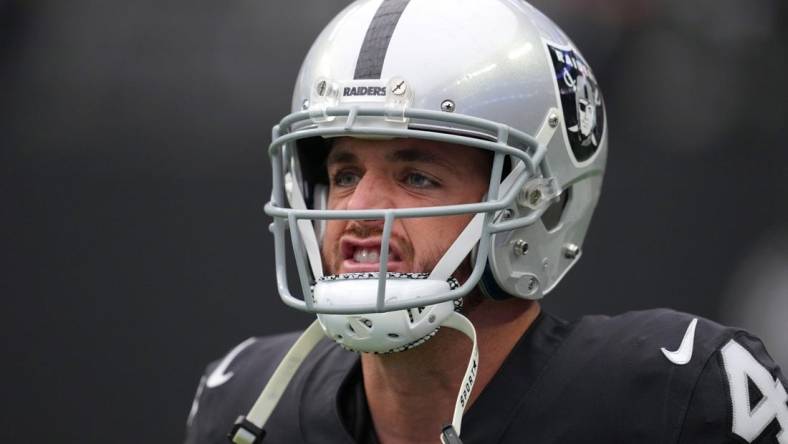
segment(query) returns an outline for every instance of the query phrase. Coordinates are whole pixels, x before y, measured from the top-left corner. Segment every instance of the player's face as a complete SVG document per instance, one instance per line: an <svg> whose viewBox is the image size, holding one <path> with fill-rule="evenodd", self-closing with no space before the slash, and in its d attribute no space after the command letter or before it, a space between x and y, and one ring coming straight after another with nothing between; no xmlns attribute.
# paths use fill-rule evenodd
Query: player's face
<svg viewBox="0 0 788 444"><path fill-rule="evenodd" d="M400 139L377 141L348 138L336 140L327 159L329 182L328 209L351 210L437 206L479 202L487 191L492 157L489 152L463 146L413 139ZM390 242L388 268L389 272L429 272L472 218L471 214L424 218L395 219ZM327 222L322 247L325 270L330 274L378 271L383 220L332 220Z"/></svg>

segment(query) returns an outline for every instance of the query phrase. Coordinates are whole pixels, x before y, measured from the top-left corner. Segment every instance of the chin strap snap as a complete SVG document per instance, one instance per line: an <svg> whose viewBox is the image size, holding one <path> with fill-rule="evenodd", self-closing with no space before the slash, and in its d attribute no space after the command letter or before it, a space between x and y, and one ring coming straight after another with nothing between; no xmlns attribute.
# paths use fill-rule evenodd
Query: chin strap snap
<svg viewBox="0 0 788 444"><path fill-rule="evenodd" d="M452 425L446 425L442 430L440 438L442 444L463 444L459 437L456 431Z"/></svg>
<svg viewBox="0 0 788 444"><path fill-rule="evenodd" d="M325 336L317 319L309 326L294 344L280 363L255 403L247 415L239 417L228 436L230 442L237 444L261 444L265 435L264 426L280 399L292 378L313 348ZM455 329L467 335L473 343L471 355L457 398L451 425L445 427L441 434L441 443L446 444L461 444L459 436L463 414L468 402L476 377L478 369L478 349L475 329L470 321L461 314L454 312L448 317L443 326Z"/></svg>

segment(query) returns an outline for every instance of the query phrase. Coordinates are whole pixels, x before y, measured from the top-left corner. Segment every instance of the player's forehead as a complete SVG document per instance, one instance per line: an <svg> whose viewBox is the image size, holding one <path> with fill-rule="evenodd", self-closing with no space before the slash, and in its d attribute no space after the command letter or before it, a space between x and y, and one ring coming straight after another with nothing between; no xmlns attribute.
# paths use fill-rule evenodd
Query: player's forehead
<svg viewBox="0 0 788 444"><path fill-rule="evenodd" d="M332 145L327 158L327 165L342 163L352 163L372 161L379 161L392 163L407 162L431 163L455 170L462 170L472 165L479 166L478 162L490 157L491 153L478 149L460 145L417 139L389 139L381 140L344 137L335 140Z"/></svg>

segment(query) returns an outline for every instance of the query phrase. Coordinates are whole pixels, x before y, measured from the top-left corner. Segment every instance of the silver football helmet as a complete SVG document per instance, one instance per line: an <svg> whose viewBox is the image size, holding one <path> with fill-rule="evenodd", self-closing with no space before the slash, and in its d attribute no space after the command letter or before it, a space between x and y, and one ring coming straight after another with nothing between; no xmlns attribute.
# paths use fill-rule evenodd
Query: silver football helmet
<svg viewBox="0 0 788 444"><path fill-rule="evenodd" d="M347 348L368 353L405 350L429 338L455 310L455 301L477 287L493 298L512 296L536 300L549 293L581 256L582 244L600 193L607 154L606 118L598 82L575 46L554 23L522 0L357 0L340 13L318 37L304 61L295 86L291 112L274 129L270 152L274 190L264 212L273 217L278 290L286 305L316 313L325 333ZM320 173L326 142L335 137L386 138L415 138L464 145L490 151L493 157L489 188L484 200L477 203L415 208L394 208L351 211L326 209L327 186ZM430 273L420 275L388 273L388 242L395 219L447 215L469 214L474 217ZM384 221L379 272L362 275L324 276L320 247L322 226L331 219L380 219ZM289 282L287 269L288 241L298 270L296 289ZM456 268L470 256L471 276L461 283L452 279Z"/></svg>

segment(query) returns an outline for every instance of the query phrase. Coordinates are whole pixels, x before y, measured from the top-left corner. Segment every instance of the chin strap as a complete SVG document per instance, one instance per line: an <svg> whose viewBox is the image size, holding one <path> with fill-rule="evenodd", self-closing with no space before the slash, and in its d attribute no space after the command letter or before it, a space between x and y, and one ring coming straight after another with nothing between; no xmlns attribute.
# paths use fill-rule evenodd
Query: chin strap
<svg viewBox="0 0 788 444"><path fill-rule="evenodd" d="M325 336L319 323L316 319L304 332L293 345L280 363L255 403L247 415L239 417L228 436L231 442L237 444L261 444L265 435L264 426L296 372L311 351L321 339Z"/></svg>
<svg viewBox="0 0 788 444"><path fill-rule="evenodd" d="M455 405L454 413L451 424L443 428L440 438L443 444L461 444L460 437L462 417L469 401L473 386L477 377L479 356L476 333L474 326L466 317L454 311L442 325L460 331L470 338L472 342L472 348L470 358L460 388Z"/></svg>
<svg viewBox="0 0 788 444"><path fill-rule="evenodd" d="M228 437L231 442L237 444L261 444L265 435L263 428L291 380L310 352L324 336L321 326L317 320L310 325L293 345L278 366L272 376L248 414L237 419ZM475 329L470 321L461 314L453 312L442 325L460 331L469 337L473 343L470 359L457 398L451 425L444 427L440 439L443 444L462 444L459 438L463 413L468 403L478 370L478 349Z"/></svg>

